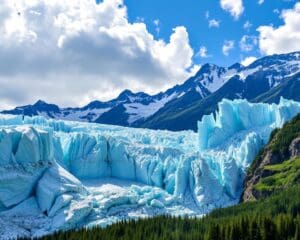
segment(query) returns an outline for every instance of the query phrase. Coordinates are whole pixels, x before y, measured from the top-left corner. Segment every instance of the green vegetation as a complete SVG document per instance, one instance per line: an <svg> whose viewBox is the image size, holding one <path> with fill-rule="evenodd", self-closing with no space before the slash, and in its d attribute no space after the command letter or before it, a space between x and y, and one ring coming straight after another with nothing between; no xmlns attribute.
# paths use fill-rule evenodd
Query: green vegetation
<svg viewBox="0 0 300 240"><path fill-rule="evenodd" d="M268 165L264 167L265 170L269 171L273 174L260 180L258 184L255 185L256 190L260 191L269 192L273 192L277 190L279 190L288 186L291 186L300 182L300 158L295 158L284 162L280 164L272 165Z"/></svg>
<svg viewBox="0 0 300 240"><path fill-rule="evenodd" d="M58 232L53 235L40 238L44 240L65 239L83 240L84 239L94 240L92 239L107 240L117 239L128 240L147 239L151 240L170 239L178 240L209 239L223 240L236 239L242 240L263 239L270 239L274 240L278 239L300 239L300 186L297 185L265 199L255 202L250 202L227 208L215 210L210 214L202 219L178 218L167 216L162 216L148 219L133 221L121 222L103 229L99 228L72 230L65 232Z"/></svg>
<svg viewBox="0 0 300 240"><path fill-rule="evenodd" d="M272 131L268 145L260 151L248 169L248 174L252 173L257 169L259 165L262 161L267 152L277 155L279 160L282 162L290 158L289 153L289 147L291 143L295 138L300 137L300 114L297 115L297 116L290 121L284 124L283 128L279 129L275 129Z"/></svg>
<svg viewBox="0 0 300 240"><path fill-rule="evenodd" d="M274 135L270 144L271 150L275 153L276 153L280 154L282 158L288 159L289 157L289 148L290 144L295 138L300 137L300 115L299 115L289 122L286 123L280 131L276 130Z"/></svg>
<svg viewBox="0 0 300 240"><path fill-rule="evenodd" d="M259 153L249 168L247 174L247 179L252 185L252 195L257 199L264 196L268 196L273 193L294 185L300 183L300 158L291 158L289 148L293 140L300 137L300 113L292 120L284 124L283 128L274 130L271 134L269 142ZM251 191L249 188L244 191Z"/></svg>

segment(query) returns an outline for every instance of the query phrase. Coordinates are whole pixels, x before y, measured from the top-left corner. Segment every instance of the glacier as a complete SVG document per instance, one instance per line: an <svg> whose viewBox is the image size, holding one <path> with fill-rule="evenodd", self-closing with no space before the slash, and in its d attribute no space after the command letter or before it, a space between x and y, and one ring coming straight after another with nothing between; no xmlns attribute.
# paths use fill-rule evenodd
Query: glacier
<svg viewBox="0 0 300 240"><path fill-rule="evenodd" d="M224 99L219 105L217 113L205 116L198 123L198 132L186 131L178 132L137 129L107 125L52 120L41 117L29 117L6 115L0 115L0 239L14 238L18 236L32 237L41 236L58 230L82 227L105 226L120 220L142 218L161 214L202 216L215 208L229 206L239 202L246 170L262 147L267 143L272 130L281 126L300 112L300 103L282 98L279 104L250 103L245 100L236 100L232 101Z"/></svg>

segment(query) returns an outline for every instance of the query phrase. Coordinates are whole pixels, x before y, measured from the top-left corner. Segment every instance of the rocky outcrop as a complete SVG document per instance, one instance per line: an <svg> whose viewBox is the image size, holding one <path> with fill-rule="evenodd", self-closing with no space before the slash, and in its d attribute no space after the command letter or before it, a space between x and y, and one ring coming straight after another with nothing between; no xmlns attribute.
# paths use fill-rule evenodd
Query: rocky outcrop
<svg viewBox="0 0 300 240"><path fill-rule="evenodd" d="M280 156L277 154L272 153L270 150L265 150L261 156L256 159L256 163L253 164L256 164L252 167L253 171L250 171L247 175L245 181L244 193L243 193L241 201L249 201L253 200L258 199L264 196L262 192L256 190L254 186L257 184L262 177L266 177L272 174L273 173L269 171L264 169L264 166L272 164L280 163L281 161Z"/></svg>
<svg viewBox="0 0 300 240"><path fill-rule="evenodd" d="M299 137L295 139L294 139L290 145L289 150L290 156L293 157L300 156L300 137Z"/></svg>

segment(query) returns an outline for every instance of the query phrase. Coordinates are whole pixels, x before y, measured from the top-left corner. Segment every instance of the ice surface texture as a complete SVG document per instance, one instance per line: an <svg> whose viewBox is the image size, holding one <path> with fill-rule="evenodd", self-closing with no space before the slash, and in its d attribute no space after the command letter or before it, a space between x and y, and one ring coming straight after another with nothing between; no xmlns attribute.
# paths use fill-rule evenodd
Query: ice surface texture
<svg viewBox="0 0 300 240"><path fill-rule="evenodd" d="M198 124L198 134L191 131L176 132L147 130L95 124L49 120L42 117L0 116L0 236L5 239L14 228L15 233L24 236L38 236L60 229L66 229L74 227L99 225L105 226L121 219L167 214L180 215L186 214L200 216L217 207L227 206L237 203L241 193L246 169L262 146L269 140L270 132L300 112L300 103L282 99L279 105L251 104L243 100L223 100L219 105L219 110L215 115L205 116Z"/></svg>

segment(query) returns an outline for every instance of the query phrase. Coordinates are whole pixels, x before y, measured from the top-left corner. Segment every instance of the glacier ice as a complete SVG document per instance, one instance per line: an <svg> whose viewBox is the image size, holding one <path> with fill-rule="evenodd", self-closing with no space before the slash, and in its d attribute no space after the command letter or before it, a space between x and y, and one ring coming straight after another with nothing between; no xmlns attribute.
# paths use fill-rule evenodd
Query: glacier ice
<svg viewBox="0 0 300 240"><path fill-rule="evenodd" d="M222 207L234 204L239 201L246 169L264 144L266 144L272 130L281 126L287 121L300 112L300 103L281 99L279 104L250 103L244 100L224 100L220 103L218 112L204 117L198 124L198 134L191 131L176 132L147 130L95 124L49 120L42 117L28 117L0 115L0 236L5 239L13 228L22 236L38 236L61 229L96 225L105 226L121 219L136 218L164 214L200 216L217 207Z"/></svg>

